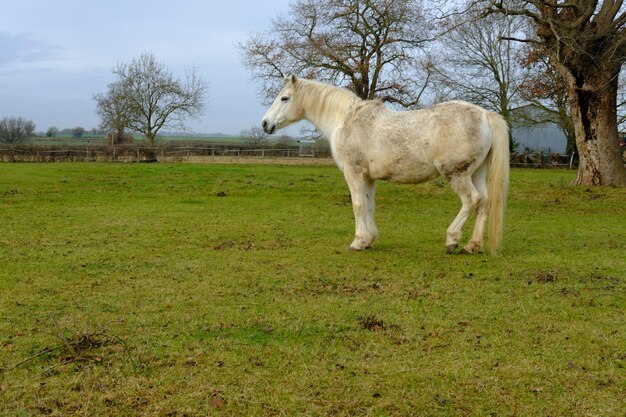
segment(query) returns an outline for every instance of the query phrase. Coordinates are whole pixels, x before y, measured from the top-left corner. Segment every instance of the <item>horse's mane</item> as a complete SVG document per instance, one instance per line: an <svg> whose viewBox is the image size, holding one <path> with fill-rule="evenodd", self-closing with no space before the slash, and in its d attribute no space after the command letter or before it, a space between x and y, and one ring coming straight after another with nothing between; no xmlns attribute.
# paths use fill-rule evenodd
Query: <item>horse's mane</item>
<svg viewBox="0 0 626 417"><path fill-rule="evenodd" d="M310 80L298 79L298 92L301 93L301 101L303 108L306 108L308 112L312 112L323 117L329 117L336 116L338 112L346 112L353 106L363 101L354 93L347 89L326 84L321 82Z"/></svg>

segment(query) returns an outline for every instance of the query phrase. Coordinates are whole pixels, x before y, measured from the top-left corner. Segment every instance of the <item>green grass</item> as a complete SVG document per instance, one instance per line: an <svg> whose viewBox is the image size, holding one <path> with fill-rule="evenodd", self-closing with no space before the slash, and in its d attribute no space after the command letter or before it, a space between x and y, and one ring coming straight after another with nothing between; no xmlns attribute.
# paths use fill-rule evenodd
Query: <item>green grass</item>
<svg viewBox="0 0 626 417"><path fill-rule="evenodd" d="M0 415L144 415L153 416L256 415L487 416L622 416L626 407L626 252L626 190L569 186L574 171L513 169L503 252L500 257L445 255L445 229L460 207L456 196L441 180L415 186L380 183L377 192L377 221L382 236L372 250L356 253L346 251L354 230L346 186L337 168L321 166L204 165L182 164L62 164L0 164Z"/></svg>

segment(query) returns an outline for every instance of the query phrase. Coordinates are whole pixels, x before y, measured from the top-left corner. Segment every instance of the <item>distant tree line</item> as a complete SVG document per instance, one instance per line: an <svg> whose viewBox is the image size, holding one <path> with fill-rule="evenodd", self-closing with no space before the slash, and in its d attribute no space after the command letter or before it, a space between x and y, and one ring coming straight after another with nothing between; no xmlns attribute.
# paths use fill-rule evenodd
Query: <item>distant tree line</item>
<svg viewBox="0 0 626 417"><path fill-rule="evenodd" d="M0 143L13 144L20 144L25 142L37 135L35 131L36 127L35 123L22 117L5 117L0 122ZM107 133L104 130L95 128L88 130L82 127L67 128L61 129L55 126L46 129L45 136L49 138L55 138L62 135L63 137L81 138L86 135L97 136L105 135Z"/></svg>
<svg viewBox="0 0 626 417"><path fill-rule="evenodd" d="M106 135L106 131L103 129L93 128L89 130L79 126L72 128L65 128L60 130L57 126L49 127L45 134L49 138L54 138L60 135L66 136L70 136L74 138L81 138L87 135L92 136L101 136Z"/></svg>

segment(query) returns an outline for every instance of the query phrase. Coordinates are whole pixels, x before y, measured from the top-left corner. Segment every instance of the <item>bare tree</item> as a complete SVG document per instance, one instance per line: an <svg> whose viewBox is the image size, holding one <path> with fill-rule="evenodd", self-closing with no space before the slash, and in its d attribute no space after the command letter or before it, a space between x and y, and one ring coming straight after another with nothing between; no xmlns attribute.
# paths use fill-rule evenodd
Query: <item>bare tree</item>
<svg viewBox="0 0 626 417"><path fill-rule="evenodd" d="M264 33L254 35L240 45L243 61L254 75L254 79L261 83L261 93L267 99L275 95L287 75L294 74L345 85L363 99L377 98L406 107L413 107L418 104L430 77L430 66L424 59L422 48L429 39L429 25L425 18L421 0L296 0L292 5L288 16L283 16L273 21L271 29Z"/></svg>
<svg viewBox="0 0 626 417"><path fill-rule="evenodd" d="M253 145L257 145L263 142L267 138L267 134L264 131L260 126L253 126L248 129L242 131L241 136L246 139L247 143Z"/></svg>
<svg viewBox="0 0 626 417"><path fill-rule="evenodd" d="M35 129L35 125L31 120L27 120L21 117L4 117L0 122L0 142L11 144L18 144L23 142L29 138L33 133Z"/></svg>
<svg viewBox="0 0 626 417"><path fill-rule="evenodd" d="M533 37L514 39L540 46L548 55L550 64L556 69L564 81L571 112L580 160L576 184L595 185L626 185L626 173L617 143L617 109L618 79L622 65L626 60L626 8L621 0L602 1L594 0L482 0L475 3L482 5L487 13L502 13L511 16L523 16L531 21L535 29Z"/></svg>
<svg viewBox="0 0 626 417"><path fill-rule="evenodd" d="M509 19L492 15L482 19L476 19L464 24L459 23L455 29L440 39L441 48L444 56L438 66L437 76L440 86L447 89L446 98L463 99L483 106L502 115L510 124L512 109L521 105L523 101L520 95L520 87L529 73L519 64L520 44L501 40L512 36L524 31L524 22L520 19Z"/></svg>
<svg viewBox="0 0 626 417"><path fill-rule="evenodd" d="M165 127L169 128L182 129L184 121L188 118L197 118L203 113L206 103L206 98L208 87L206 83L197 73L195 69L188 70L184 81L177 79L150 53L145 53L128 64L118 64L112 72L117 75L121 96L124 101L123 107L127 110L127 127L134 131L144 134L150 145L153 146L155 138L160 129Z"/></svg>
<svg viewBox="0 0 626 417"><path fill-rule="evenodd" d="M93 98L97 106L96 112L100 118L100 127L105 130L110 130L114 131L117 138L124 138L125 134L125 129L130 125L130 116L131 112L130 105L130 101L125 97L122 83L120 81L109 84L107 94L96 94Z"/></svg>

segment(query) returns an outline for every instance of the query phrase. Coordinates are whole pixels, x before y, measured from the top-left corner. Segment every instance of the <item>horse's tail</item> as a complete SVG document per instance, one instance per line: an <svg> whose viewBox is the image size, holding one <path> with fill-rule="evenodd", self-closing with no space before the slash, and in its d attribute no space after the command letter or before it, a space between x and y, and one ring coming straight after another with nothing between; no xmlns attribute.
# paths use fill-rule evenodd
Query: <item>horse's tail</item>
<svg viewBox="0 0 626 417"><path fill-rule="evenodd" d="M492 145L489 158L488 198L489 204L489 248L491 253L496 253L501 246L503 235L503 226L509 182L510 161L509 140L509 126L503 117L497 113L489 112L488 119L492 134Z"/></svg>

